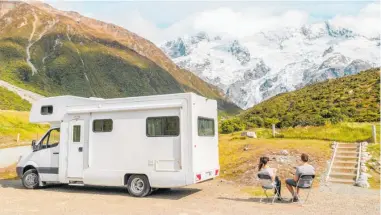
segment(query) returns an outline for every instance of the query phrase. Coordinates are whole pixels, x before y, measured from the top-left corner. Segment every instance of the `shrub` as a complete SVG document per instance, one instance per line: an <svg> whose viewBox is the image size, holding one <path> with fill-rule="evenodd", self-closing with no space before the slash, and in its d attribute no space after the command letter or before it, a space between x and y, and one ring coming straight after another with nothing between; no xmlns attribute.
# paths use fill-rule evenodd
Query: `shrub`
<svg viewBox="0 0 381 215"><path fill-rule="evenodd" d="M228 119L221 122L220 128L220 132L225 134L234 132L243 130L245 129L245 125L242 120L241 120L237 118L231 118L233 119Z"/></svg>

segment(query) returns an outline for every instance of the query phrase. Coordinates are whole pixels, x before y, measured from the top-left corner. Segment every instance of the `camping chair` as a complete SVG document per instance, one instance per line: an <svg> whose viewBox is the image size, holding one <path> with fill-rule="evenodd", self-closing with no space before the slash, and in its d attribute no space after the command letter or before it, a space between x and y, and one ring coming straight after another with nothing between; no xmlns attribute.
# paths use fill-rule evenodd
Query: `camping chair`
<svg viewBox="0 0 381 215"><path fill-rule="evenodd" d="M315 175L301 175L298 180L296 187L300 189L307 189L309 190L306 198L304 201L299 200L300 203L302 205L307 201L310 193L312 189L312 186L314 181ZM300 199L300 196L299 196L296 191L296 195L298 199ZM294 201L293 199L292 202Z"/></svg>
<svg viewBox="0 0 381 215"><path fill-rule="evenodd" d="M258 173L258 178L261 184L262 189L263 189L265 194L268 200L269 198L269 196L267 194L267 190L270 190L275 189L276 192L279 193L276 186L275 187L275 182L273 182L270 175L262 173ZM273 204L277 195L274 195L272 202L272 204ZM262 202L262 198L263 199L261 196L260 202Z"/></svg>

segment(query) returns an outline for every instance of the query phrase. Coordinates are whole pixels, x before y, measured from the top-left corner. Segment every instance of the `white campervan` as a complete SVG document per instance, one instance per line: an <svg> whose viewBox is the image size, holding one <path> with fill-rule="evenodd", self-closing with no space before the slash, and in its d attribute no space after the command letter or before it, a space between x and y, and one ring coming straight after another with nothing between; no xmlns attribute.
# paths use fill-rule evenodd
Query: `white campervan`
<svg viewBox="0 0 381 215"><path fill-rule="evenodd" d="M211 179L219 175L218 139L217 126L217 102L192 93L176 94L112 99L86 98L70 96L61 96L42 99L33 104L29 120L34 123L49 123L52 127L40 140L32 142L33 152L25 156L21 157L17 165L17 173L25 187L33 189L48 183L63 183L75 185L126 186L130 194L134 196L146 196L156 188L167 188L184 186Z"/></svg>

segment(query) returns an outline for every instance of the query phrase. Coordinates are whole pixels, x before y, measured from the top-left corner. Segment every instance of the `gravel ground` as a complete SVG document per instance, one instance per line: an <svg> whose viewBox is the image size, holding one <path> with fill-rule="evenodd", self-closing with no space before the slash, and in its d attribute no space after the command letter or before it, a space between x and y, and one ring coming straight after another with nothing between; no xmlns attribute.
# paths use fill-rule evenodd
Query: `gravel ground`
<svg viewBox="0 0 381 215"><path fill-rule="evenodd" d="M0 215L31 214L45 215L74 214L87 214L91 215L110 214L158 214L173 215L208 214L214 215L221 214L278 214L341 214L380 214L380 200L379 191L364 189L347 185L326 185L312 190L309 200L303 207L296 203L282 202L276 202L272 205L268 203L259 203L259 197L253 197L241 192L239 187L229 183L216 180L177 189L158 191L147 198L135 198L128 196L124 188L79 187L59 186L53 186L37 190L26 190L21 187L20 181L14 181L0 180ZM284 189L284 196L287 200L290 196Z"/></svg>

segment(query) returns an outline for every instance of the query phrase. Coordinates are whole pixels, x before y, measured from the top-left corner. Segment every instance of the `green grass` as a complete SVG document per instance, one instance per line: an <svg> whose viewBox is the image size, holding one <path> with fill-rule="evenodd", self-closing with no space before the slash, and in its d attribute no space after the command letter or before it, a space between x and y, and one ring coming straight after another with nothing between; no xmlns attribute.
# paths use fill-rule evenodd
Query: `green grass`
<svg viewBox="0 0 381 215"><path fill-rule="evenodd" d="M7 88L0 87L0 110L12 110L25 111L30 110L31 106L31 104L27 101L23 99L18 95L6 89Z"/></svg>
<svg viewBox="0 0 381 215"><path fill-rule="evenodd" d="M7 111L0 111L0 148L10 147L20 145L30 144L31 140L37 139L41 137L48 130L49 126L45 125L35 124L29 123L29 112ZM17 144L17 135L20 134L20 140Z"/></svg>
<svg viewBox="0 0 381 215"><path fill-rule="evenodd" d="M369 183L371 188L374 189L380 189L380 174L379 169L375 166L371 165L371 163L376 161L380 161L380 144L379 142L376 144L372 144L368 145L367 150L370 154L372 157L372 159L368 162L367 167L369 168L369 172L368 173L372 176L368 180Z"/></svg>
<svg viewBox="0 0 381 215"><path fill-rule="evenodd" d="M283 138L308 139L328 140L332 141L349 142L372 141L372 123L340 123L338 124L329 124L322 126L311 126L291 128L280 129L279 133L285 137ZM380 125L376 123L376 128L379 134L380 129ZM379 136L377 138L379 141Z"/></svg>
<svg viewBox="0 0 381 215"><path fill-rule="evenodd" d="M372 141L372 125L376 124L377 136L377 141L380 142L380 136L378 135L380 132L380 125L375 123L344 123L332 124L327 124L323 126L310 126L290 128L276 129L278 133L276 138L293 139L308 139L321 140L334 141L347 142ZM272 129L264 128L252 128L248 130L255 131L259 138L272 138Z"/></svg>

